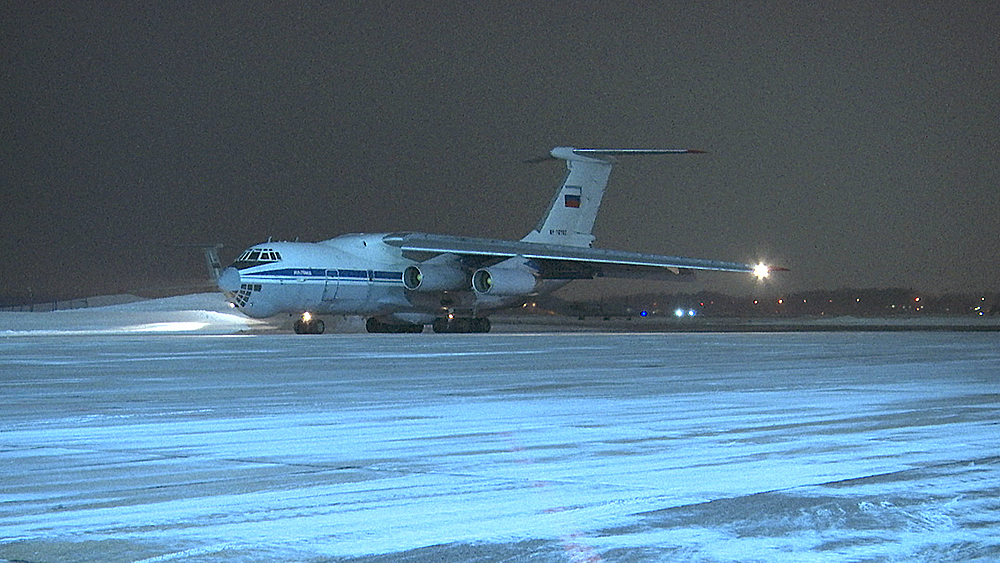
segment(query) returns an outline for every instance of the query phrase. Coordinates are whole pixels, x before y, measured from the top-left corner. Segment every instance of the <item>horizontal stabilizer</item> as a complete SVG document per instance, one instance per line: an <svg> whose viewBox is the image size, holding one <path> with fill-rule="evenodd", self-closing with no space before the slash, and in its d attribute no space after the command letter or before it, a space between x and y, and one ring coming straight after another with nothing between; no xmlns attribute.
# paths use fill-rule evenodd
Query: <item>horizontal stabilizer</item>
<svg viewBox="0 0 1000 563"><path fill-rule="evenodd" d="M606 149L584 148L576 148L571 149L574 154L583 155L591 154L596 155L620 156L627 155L644 155L667 154L705 154L707 151L696 149Z"/></svg>

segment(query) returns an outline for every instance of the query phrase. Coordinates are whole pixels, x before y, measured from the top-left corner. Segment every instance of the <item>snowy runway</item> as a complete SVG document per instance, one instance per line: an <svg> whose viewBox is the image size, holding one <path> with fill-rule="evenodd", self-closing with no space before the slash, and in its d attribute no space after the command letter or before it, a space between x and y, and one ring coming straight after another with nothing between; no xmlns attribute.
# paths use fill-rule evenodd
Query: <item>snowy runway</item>
<svg viewBox="0 0 1000 563"><path fill-rule="evenodd" d="M150 335L17 336L0 339L0 561L234 561L289 560L438 561L442 560L627 561L993 560L1000 557L1000 333L912 333L353 335L164 336Z"/></svg>

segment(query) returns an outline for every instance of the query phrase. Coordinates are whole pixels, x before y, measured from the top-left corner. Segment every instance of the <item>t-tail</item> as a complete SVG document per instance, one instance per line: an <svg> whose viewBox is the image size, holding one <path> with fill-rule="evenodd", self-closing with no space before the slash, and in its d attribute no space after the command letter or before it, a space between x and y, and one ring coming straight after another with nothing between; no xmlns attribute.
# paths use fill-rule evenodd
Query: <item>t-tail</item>
<svg viewBox="0 0 1000 563"><path fill-rule="evenodd" d="M524 237L522 241L578 247L590 247L595 239L592 232L612 167L616 161L614 156L629 155L704 153L704 151L689 149L581 149L570 147L556 147L550 153L553 158L567 161L568 173L545 215L534 229Z"/></svg>

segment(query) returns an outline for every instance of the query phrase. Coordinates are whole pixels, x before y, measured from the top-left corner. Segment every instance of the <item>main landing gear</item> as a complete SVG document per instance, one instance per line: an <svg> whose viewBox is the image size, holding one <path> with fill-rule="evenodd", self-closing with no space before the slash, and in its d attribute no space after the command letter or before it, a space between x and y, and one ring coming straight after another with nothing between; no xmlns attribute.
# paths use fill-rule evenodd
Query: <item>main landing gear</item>
<svg viewBox="0 0 1000 563"><path fill-rule="evenodd" d="M295 333L300 334L322 334L325 329L325 323L320 319L313 317L310 313L306 312L297 320L295 322L293 326Z"/></svg>
<svg viewBox="0 0 1000 563"><path fill-rule="evenodd" d="M367 319L366 324L366 330L370 333L421 333L425 327L421 324L403 323L387 323L373 317Z"/></svg>
<svg viewBox="0 0 1000 563"><path fill-rule="evenodd" d="M433 323L433 330L438 333L486 333L490 331L492 325L487 317L458 317L450 316L435 319ZM421 333L425 325L404 322L392 323L372 317L366 320L366 330L370 333ZM322 334L326 328L324 322L310 313L306 312L292 325L296 334Z"/></svg>
<svg viewBox="0 0 1000 563"><path fill-rule="evenodd" d="M433 330L437 333L488 333L491 328L491 324L488 318L484 317L454 317L450 316L436 319L433 323Z"/></svg>

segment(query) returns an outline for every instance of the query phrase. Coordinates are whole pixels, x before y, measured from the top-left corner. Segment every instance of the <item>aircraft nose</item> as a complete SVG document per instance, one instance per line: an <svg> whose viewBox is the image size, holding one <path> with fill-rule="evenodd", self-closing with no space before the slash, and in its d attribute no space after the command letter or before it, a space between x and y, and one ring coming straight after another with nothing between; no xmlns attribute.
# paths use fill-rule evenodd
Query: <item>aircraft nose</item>
<svg viewBox="0 0 1000 563"><path fill-rule="evenodd" d="M231 266L226 268L220 273L217 284L222 291L232 293L237 292L241 286L241 278L239 270Z"/></svg>

